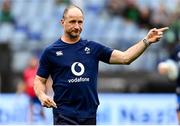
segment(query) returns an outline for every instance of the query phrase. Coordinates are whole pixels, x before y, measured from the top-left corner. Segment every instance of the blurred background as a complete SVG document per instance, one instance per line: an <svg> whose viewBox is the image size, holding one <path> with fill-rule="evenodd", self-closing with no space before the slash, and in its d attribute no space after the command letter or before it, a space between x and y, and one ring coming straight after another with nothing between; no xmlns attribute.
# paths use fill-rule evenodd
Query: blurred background
<svg viewBox="0 0 180 126"><path fill-rule="evenodd" d="M32 56L39 58L43 49L48 45L57 40L61 35L63 31L60 22L64 9L68 5L72 3L82 8L85 16L84 27L82 34L83 38L96 41L102 44L122 51L125 50L140 40L146 35L150 28L158 28L167 26L170 28L166 33L161 42L151 45L151 47L147 49L145 53L130 65L108 65L100 62L98 86L98 90L100 94L100 101L101 103L98 116L98 124L175 124L177 123L175 111L176 104L175 89L176 85L175 82L171 81L166 77L158 74L157 69L158 63L169 57L174 48L175 45L180 42L180 0L0 0L0 105L0 124L9 124L20 123L24 124L26 114L28 102L28 98L26 95L20 96L24 94L22 84L24 72L29 63ZM17 109L12 101L17 101L17 98L23 107ZM23 117L16 114L20 111L24 112L23 120L22 118L14 119L16 117ZM50 119L40 123L38 124L51 124L51 119ZM135 107L134 103L138 102L142 102L139 108ZM51 112L45 109L45 113L50 117ZM134 115L132 114L138 112L134 110L139 110L140 116ZM121 110L119 113L115 112L117 107ZM165 106L164 110L159 110L163 105ZM53 95L51 88L48 94ZM128 103L128 99L133 102L132 103ZM157 114L157 118L155 118L153 114ZM12 104L16 109L12 109ZM156 103L161 100L163 102ZM129 105L131 109L127 109ZM107 113L112 113L108 115Z"/></svg>

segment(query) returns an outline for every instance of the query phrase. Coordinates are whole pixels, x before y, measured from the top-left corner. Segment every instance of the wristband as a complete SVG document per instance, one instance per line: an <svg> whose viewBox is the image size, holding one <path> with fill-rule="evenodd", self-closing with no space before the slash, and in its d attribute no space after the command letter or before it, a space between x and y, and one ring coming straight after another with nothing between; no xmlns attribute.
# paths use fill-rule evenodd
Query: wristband
<svg viewBox="0 0 180 126"><path fill-rule="evenodd" d="M148 39L143 39L143 42L146 47L147 47L151 44L146 40Z"/></svg>

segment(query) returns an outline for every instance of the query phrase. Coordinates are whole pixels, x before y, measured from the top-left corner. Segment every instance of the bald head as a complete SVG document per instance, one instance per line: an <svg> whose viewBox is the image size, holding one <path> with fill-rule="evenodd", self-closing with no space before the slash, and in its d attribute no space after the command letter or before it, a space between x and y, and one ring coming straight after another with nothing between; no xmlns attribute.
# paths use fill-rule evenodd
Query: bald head
<svg viewBox="0 0 180 126"><path fill-rule="evenodd" d="M75 5L71 5L67 7L66 7L64 11L63 16L62 18L64 19L68 16L69 12L70 14L77 13L78 13L83 16L83 12L82 9Z"/></svg>

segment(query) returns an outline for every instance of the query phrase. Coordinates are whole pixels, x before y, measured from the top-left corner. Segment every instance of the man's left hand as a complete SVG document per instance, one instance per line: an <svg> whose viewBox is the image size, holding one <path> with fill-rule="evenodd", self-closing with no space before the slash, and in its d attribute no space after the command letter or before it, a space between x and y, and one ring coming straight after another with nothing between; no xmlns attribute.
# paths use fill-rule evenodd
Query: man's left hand
<svg viewBox="0 0 180 126"><path fill-rule="evenodd" d="M160 40L163 36L164 31L168 30L170 28L167 27L163 27L165 28L158 28L160 29L155 28L151 29L147 35L146 38L149 43L150 44L154 43Z"/></svg>

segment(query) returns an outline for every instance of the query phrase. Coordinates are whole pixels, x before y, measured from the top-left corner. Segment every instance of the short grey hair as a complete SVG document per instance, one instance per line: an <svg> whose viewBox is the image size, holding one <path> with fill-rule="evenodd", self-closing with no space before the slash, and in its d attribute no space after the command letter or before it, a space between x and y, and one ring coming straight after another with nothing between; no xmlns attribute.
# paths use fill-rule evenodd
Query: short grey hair
<svg viewBox="0 0 180 126"><path fill-rule="evenodd" d="M79 9L82 13L84 16L83 10L79 7L75 5L72 4L72 5L67 6L64 11L63 14L62 18L64 19L67 13L70 9L75 8Z"/></svg>

